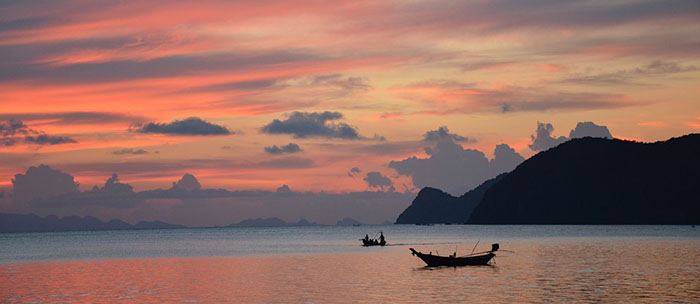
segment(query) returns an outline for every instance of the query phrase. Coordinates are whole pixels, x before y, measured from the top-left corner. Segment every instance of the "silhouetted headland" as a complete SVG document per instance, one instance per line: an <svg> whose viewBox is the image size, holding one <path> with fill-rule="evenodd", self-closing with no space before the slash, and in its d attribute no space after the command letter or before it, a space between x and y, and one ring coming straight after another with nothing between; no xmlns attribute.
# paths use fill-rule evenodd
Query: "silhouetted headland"
<svg viewBox="0 0 700 304"><path fill-rule="evenodd" d="M455 197L436 188L426 187L421 190L408 208L403 211L396 220L396 224L425 224L456 223L465 223L468 219L474 209L481 200L484 194L489 187L506 175L502 174L495 178L488 180L481 185L459 197Z"/></svg>
<svg viewBox="0 0 700 304"><path fill-rule="evenodd" d="M397 223L441 223L458 222L462 219L471 224L681 224L685 225L700 223L700 134L691 134L661 142L647 143L590 137L571 140L534 156L524 162L511 172L490 180L459 198L454 197L435 189L423 189L411 205L397 218ZM467 198L476 190L483 191L481 198L474 193L472 199L479 199L470 214Z"/></svg>

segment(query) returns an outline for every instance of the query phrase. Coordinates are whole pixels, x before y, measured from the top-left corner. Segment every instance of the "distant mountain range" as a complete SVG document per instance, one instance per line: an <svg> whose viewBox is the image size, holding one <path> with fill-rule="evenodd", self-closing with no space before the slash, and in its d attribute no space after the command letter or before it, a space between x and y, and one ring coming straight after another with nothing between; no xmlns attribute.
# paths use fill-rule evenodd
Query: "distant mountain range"
<svg viewBox="0 0 700 304"><path fill-rule="evenodd" d="M82 217L76 216L68 216L60 218L54 215L50 215L43 218L34 214L18 214L0 213L0 233L33 232L89 231L104 230L156 229L175 228L187 228L186 226L173 224L157 221L142 221L134 225L125 222L117 219L106 222L101 221L97 218L89 216ZM288 223L281 219L275 217L265 218L248 219L226 226L227 227L287 227L310 226L322 226L324 225L302 219L296 222L292 222ZM361 223L351 218L344 218L335 224L339 226L343 226L360 225Z"/></svg>
<svg viewBox="0 0 700 304"><path fill-rule="evenodd" d="M539 153L522 163L511 172L491 180L458 198L432 188L422 189L411 205L399 217L395 223L420 224L437 223L512 224L696 224L700 222L700 134L692 134L661 142L643 143L613 139L591 138L573 139L549 150Z"/></svg>
<svg viewBox="0 0 700 304"><path fill-rule="evenodd" d="M152 229L171 228L183 228L184 226L180 225L170 224L158 221L142 221L134 225L125 222L117 219L105 222L93 217L88 216L84 217L74 216L68 216L60 218L54 215L50 215L43 218L33 214L16 214L0 213L0 232L48 232L71 231L102 230Z"/></svg>

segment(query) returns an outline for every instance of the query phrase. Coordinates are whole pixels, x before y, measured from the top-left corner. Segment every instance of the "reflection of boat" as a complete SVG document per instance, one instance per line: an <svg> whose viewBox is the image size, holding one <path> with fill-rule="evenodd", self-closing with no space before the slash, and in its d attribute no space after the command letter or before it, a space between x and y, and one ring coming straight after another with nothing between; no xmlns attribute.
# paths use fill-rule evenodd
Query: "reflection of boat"
<svg viewBox="0 0 700 304"><path fill-rule="evenodd" d="M456 266L479 265L488 265L489 261L496 255L493 253L499 249L499 244L492 244L492 249L488 251L476 253L465 256L457 257L456 254L448 256L433 255L432 253L426 254L419 252L412 248L410 248L412 255L417 256L426 263L428 267L449 266Z"/></svg>
<svg viewBox="0 0 700 304"><path fill-rule="evenodd" d="M370 246L384 246L386 245L386 241L384 237L382 232L380 232L380 234L379 239L370 239L368 235L365 236L365 238L361 239L363 246L369 247Z"/></svg>

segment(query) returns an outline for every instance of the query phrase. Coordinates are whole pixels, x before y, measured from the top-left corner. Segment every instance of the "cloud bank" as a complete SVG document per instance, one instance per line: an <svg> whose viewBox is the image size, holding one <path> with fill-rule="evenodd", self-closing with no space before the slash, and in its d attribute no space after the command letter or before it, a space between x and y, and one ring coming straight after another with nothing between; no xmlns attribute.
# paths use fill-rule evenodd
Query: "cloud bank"
<svg viewBox="0 0 700 304"><path fill-rule="evenodd" d="M503 144L497 146L494 152L495 158L489 161L483 152L472 149L465 149L451 138L448 137L438 141L433 147L426 147L425 151L431 157L427 158L412 157L398 161L391 161L388 166L393 169L399 174L411 177L414 185L419 188L428 187L433 187L441 189L454 195L460 195L477 186L486 180L494 177L499 174L513 169L525 159L507 145Z"/></svg>
<svg viewBox="0 0 700 304"><path fill-rule="evenodd" d="M204 189L193 174L186 173L169 188L136 192L128 183L121 182L117 174L112 174L102 186L96 186L86 191L78 191L78 185L70 174L43 165L29 168L26 174L17 174L13 182L13 210L19 212L32 212L43 216L51 214L62 215L94 216L106 220L117 218L132 222L144 220L157 220L193 226L228 225L248 218L269 217L278 217L287 221L297 221L301 218L325 224L333 224L344 217L352 217L364 223L377 224L394 220L409 204L414 194L388 191L370 191L345 193L307 192L297 192L284 185L273 191L250 190L244 191L232 191L221 189ZM377 188L386 189L392 182L378 172L368 174L369 181Z"/></svg>
<svg viewBox="0 0 700 304"><path fill-rule="evenodd" d="M552 136L554 129L553 125L549 123L545 123L537 122L537 128L534 135L531 135L531 143L527 146L534 151L541 151L549 149L569 140L569 139L587 137L595 137L612 139L613 137L606 126L599 126L592 122L581 122L577 123L576 127L569 132L569 137L564 136L556 137Z"/></svg>
<svg viewBox="0 0 700 304"><path fill-rule="evenodd" d="M79 184L74 181L74 177L62 171L53 169L45 165L38 165L40 166L28 168L25 174L16 174L12 181L14 198L23 201L28 201L37 198L45 198L70 193L75 193L79 191Z"/></svg>

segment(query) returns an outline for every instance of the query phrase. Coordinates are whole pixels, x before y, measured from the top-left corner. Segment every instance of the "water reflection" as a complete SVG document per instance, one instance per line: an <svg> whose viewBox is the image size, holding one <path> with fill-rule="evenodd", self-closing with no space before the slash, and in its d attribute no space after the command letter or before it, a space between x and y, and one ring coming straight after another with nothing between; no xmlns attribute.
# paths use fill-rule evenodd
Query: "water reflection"
<svg viewBox="0 0 700 304"><path fill-rule="evenodd" d="M271 302L280 303L415 302L456 302L529 303L552 302L584 303L593 302L696 302L700 297L700 243L693 241L651 241L619 242L578 240L569 242L542 242L502 244L502 248L517 251L498 255L496 266L426 268L420 260L411 256L408 247L399 246L360 253L317 254L235 257L129 259L100 261L66 261L0 264L0 303L54 302L83 303L172 303L176 302L255 303ZM434 248L447 252L455 246Z"/></svg>

